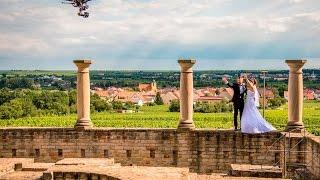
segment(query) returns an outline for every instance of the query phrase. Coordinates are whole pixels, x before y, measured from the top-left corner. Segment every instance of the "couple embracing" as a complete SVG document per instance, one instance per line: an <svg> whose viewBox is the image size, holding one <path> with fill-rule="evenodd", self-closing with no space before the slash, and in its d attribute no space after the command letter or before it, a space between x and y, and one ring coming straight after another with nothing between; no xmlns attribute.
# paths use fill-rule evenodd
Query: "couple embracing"
<svg viewBox="0 0 320 180"><path fill-rule="evenodd" d="M273 126L264 119L260 113L257 107L259 107L259 94L257 88L257 80L254 78L247 78L247 76L238 76L236 82L232 84L228 82L227 78L223 77L223 82L231 88L233 89L234 93L231 101L233 102L234 106L234 126L235 130L238 130L238 115L240 111L240 122L241 132L251 134L264 133L276 130ZM246 94L246 100L244 99Z"/></svg>

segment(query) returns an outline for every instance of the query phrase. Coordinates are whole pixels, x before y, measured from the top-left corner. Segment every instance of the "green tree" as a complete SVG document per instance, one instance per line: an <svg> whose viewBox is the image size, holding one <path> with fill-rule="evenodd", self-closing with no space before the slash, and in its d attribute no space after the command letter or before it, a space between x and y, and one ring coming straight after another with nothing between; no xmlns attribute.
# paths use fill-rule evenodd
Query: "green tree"
<svg viewBox="0 0 320 180"><path fill-rule="evenodd" d="M4 104L4 103L8 102L13 99L15 98L13 93L11 92L10 91L8 88L3 88L5 89L1 89L0 92L0 105Z"/></svg>
<svg viewBox="0 0 320 180"><path fill-rule="evenodd" d="M288 87L287 88L287 84L285 84L280 86L276 89L278 89L278 93L280 97L284 98L284 91L287 91Z"/></svg>
<svg viewBox="0 0 320 180"><path fill-rule="evenodd" d="M72 91L68 91L69 102L69 106L75 105L76 104L77 96L77 92L74 90L70 90Z"/></svg>
<svg viewBox="0 0 320 180"><path fill-rule="evenodd" d="M120 101L114 101L113 103L112 101L112 106L114 110L122 110L124 107L122 102Z"/></svg>
<svg viewBox="0 0 320 180"><path fill-rule="evenodd" d="M272 92L274 93L274 97L276 98L280 98L282 96L280 96L278 88L272 88Z"/></svg>
<svg viewBox="0 0 320 180"><path fill-rule="evenodd" d="M3 119L15 119L27 116L34 116L37 114L37 110L35 106L33 105L31 100L29 99L18 98L14 99L9 102L7 102L0 106L0 118Z"/></svg>
<svg viewBox="0 0 320 180"><path fill-rule="evenodd" d="M134 109L135 105L134 103L129 101L130 102L126 102L123 109L126 110Z"/></svg>
<svg viewBox="0 0 320 180"><path fill-rule="evenodd" d="M33 104L39 109L43 111L43 113L48 114L60 114L58 115L65 114L69 114L70 112L70 108L69 97L68 93L67 93L63 91L43 91L33 98Z"/></svg>
<svg viewBox="0 0 320 180"><path fill-rule="evenodd" d="M104 100L99 97L99 96L95 94L91 96L91 105L93 106L94 110L100 112L110 110L112 109L112 106Z"/></svg>
<svg viewBox="0 0 320 180"><path fill-rule="evenodd" d="M162 98L160 92L157 92L154 103L158 105L163 105L164 103Z"/></svg>
<svg viewBox="0 0 320 180"><path fill-rule="evenodd" d="M31 88L35 87L34 79L30 78L21 77L17 77L9 78L7 77L0 80L0 88L4 88L6 87L12 89L22 88L26 88L33 89Z"/></svg>

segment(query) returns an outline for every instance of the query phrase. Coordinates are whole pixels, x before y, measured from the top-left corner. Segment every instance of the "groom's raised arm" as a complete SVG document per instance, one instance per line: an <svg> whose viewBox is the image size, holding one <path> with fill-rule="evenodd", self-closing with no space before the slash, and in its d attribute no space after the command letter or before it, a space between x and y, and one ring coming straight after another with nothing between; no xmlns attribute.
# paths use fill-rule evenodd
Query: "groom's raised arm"
<svg viewBox="0 0 320 180"><path fill-rule="evenodd" d="M233 85L230 84L226 78L223 78L222 80L224 84L230 87L231 88L233 88Z"/></svg>
<svg viewBox="0 0 320 180"><path fill-rule="evenodd" d="M232 86L228 81L226 85L230 87L231 88L233 88L233 84Z"/></svg>

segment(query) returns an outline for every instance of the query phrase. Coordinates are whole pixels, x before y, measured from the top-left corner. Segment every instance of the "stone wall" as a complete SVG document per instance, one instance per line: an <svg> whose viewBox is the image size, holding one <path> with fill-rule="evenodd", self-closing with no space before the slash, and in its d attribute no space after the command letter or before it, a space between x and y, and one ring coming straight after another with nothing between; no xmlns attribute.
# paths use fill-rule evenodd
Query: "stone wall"
<svg viewBox="0 0 320 180"><path fill-rule="evenodd" d="M306 160L306 164L308 165L308 170L311 172L313 176L320 177L320 138L315 136L310 136L312 137L308 138L307 147L307 151L312 152L313 153L308 153Z"/></svg>
<svg viewBox="0 0 320 180"><path fill-rule="evenodd" d="M286 176L291 178L296 177L295 179L303 178L306 179L319 179L320 175L320 137L315 136L308 133L302 133L281 133L286 135L286 138L281 138L280 145L280 157L281 167L284 168L283 164L286 163ZM286 145L285 150L286 148L286 154L284 159L284 144Z"/></svg>
<svg viewBox="0 0 320 180"><path fill-rule="evenodd" d="M25 157L23 158L32 157L38 162L55 162L64 158L77 158L81 157L94 158L104 158L102 157L114 158L116 162L125 165L161 166L174 167L189 167L192 172L208 173L215 172L226 172L230 167L230 163L237 163L260 164L270 165L280 159L280 153L276 152L272 152L266 153L268 148L281 134L277 132L258 135L247 135L229 130L209 130L179 131L175 129L100 129L96 128L83 131L77 131L72 128L7 128L5 129L0 129L0 157ZM277 142L274 146L278 148L280 146Z"/></svg>

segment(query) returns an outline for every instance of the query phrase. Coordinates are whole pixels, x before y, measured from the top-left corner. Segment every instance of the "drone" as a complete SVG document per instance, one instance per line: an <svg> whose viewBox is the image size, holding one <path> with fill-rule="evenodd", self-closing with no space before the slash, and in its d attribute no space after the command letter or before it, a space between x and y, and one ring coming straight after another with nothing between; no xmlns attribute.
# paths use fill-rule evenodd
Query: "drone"
<svg viewBox="0 0 320 180"><path fill-rule="evenodd" d="M80 8L79 9L78 16L82 16L83 18L87 18L89 17L89 13L86 10L90 7L87 5L87 1L88 2L92 0L63 0L63 2L61 3L66 4L70 4L74 7Z"/></svg>

